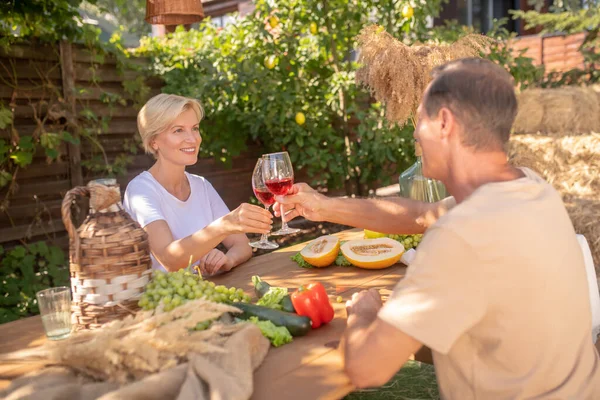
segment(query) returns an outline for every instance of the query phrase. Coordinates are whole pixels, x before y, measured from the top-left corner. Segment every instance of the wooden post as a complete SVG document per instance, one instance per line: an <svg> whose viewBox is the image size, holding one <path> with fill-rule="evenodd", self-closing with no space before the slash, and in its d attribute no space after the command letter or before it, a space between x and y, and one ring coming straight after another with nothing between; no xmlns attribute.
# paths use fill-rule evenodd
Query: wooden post
<svg viewBox="0 0 600 400"><path fill-rule="evenodd" d="M66 41L60 41L60 56L62 76L62 80L63 94L65 101L68 106L69 114L67 124L67 130L74 137L79 137L75 98L75 80L72 51L72 46L70 42ZM81 151L79 145L68 143L68 156L69 160L71 188L83 185L83 177L81 163Z"/></svg>
<svg viewBox="0 0 600 400"><path fill-rule="evenodd" d="M64 99L67 105L68 113L66 130L75 138L80 138L79 131L79 126L76 109L75 86L75 77L72 50L72 44L67 41L60 41L60 57L63 93ZM81 163L81 152L80 145L67 142L67 152L69 163L69 167L70 189L79 186L83 186L83 175ZM82 211L88 209L88 199L79 198L75 203L76 206L72 216L77 227L80 225L86 213Z"/></svg>

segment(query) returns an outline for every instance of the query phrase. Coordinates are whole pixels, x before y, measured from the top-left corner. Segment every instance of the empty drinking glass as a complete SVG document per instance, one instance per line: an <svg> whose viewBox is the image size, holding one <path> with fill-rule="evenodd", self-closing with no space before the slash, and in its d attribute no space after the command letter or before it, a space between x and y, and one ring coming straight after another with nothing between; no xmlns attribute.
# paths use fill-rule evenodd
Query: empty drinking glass
<svg viewBox="0 0 600 400"><path fill-rule="evenodd" d="M36 296L44 328L48 339L53 340L58 340L66 338L71 334L71 297L70 288L66 287L56 287L47 289L37 292Z"/></svg>

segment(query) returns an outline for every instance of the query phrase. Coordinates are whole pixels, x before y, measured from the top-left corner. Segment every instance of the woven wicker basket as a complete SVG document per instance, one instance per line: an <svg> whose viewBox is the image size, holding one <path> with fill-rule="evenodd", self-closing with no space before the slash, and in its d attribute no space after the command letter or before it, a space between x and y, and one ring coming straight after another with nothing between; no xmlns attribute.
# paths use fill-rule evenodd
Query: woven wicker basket
<svg viewBox="0 0 600 400"><path fill-rule="evenodd" d="M146 12L145 21L151 24L170 25L181 25L190 24L201 21L204 16L204 14L201 0L147 0L146 5Z"/></svg>
<svg viewBox="0 0 600 400"><path fill-rule="evenodd" d="M62 204L62 217L70 238L70 270L73 297L72 308L72 318L76 329L95 329L106 323L133 313L139 309L137 302L150 278L151 272L151 262L147 234L127 213L121 205L119 188L115 180L98 180L90 182L86 187L77 187L67 192ZM71 216L71 205L78 196L90 196L90 212L81 226L75 230Z"/></svg>

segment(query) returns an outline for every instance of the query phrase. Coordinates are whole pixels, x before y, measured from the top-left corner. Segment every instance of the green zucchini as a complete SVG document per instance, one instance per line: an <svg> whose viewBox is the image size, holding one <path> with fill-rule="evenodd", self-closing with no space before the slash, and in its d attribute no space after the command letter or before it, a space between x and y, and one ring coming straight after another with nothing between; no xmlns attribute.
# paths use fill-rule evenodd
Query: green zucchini
<svg viewBox="0 0 600 400"><path fill-rule="evenodd" d="M307 334L312 328L310 318L287 312L273 309L267 307L245 303L238 303L236 302L231 305L239 309L244 313L237 316L242 319L247 319L253 316L258 318L260 320L266 320L270 321L277 326L283 326L288 329L292 336L302 336Z"/></svg>
<svg viewBox="0 0 600 400"><path fill-rule="evenodd" d="M271 285L265 281L260 278L260 276L252 276L252 282L255 288L255 293L260 300L263 296L267 293L271 287ZM281 305L284 311L291 313L295 313L295 309L291 300L290 295L286 295L281 301Z"/></svg>

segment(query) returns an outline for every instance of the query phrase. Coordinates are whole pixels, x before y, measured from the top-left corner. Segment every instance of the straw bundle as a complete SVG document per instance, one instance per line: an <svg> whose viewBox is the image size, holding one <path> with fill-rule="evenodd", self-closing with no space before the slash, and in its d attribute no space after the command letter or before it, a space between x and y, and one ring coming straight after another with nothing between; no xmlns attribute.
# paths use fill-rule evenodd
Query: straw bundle
<svg viewBox="0 0 600 400"><path fill-rule="evenodd" d="M557 137L542 136L529 134L513 136L509 144L509 156L513 165L528 167L540 174L560 192L577 233L584 234L590 246L597 271L600 273L600 134L593 134Z"/></svg>
<svg viewBox="0 0 600 400"><path fill-rule="evenodd" d="M549 135L576 132L581 133L600 132L600 93L591 88L575 87L564 87L553 89L531 89L525 90L518 95L519 109L513 128L514 133L524 133L541 132Z"/></svg>
<svg viewBox="0 0 600 400"><path fill-rule="evenodd" d="M141 379L146 376L170 368L187 361L189 354L208 354L225 352L223 346L228 338L237 331L245 328L249 324L231 324L219 320L226 313L240 313L238 308L202 300L194 300L186 303L169 312L164 312L161 307L153 311L142 311L121 320L114 320L99 329L80 332L63 341L49 342L40 347L2 355L0 361L9 362L13 360L38 362L69 367L85 375L103 381L117 382L123 384ZM193 330L200 322L216 321L205 330Z"/></svg>
<svg viewBox="0 0 600 400"><path fill-rule="evenodd" d="M414 116L425 90L431 79L431 73L434 68L455 59L478 56L493 40L482 35L474 34L467 35L450 45L420 45L408 46L397 40L376 24L363 29L358 37L359 61L363 66L356 73L357 82L370 88L372 94L376 100L386 104L386 116L389 121L404 125L408 119Z"/></svg>

